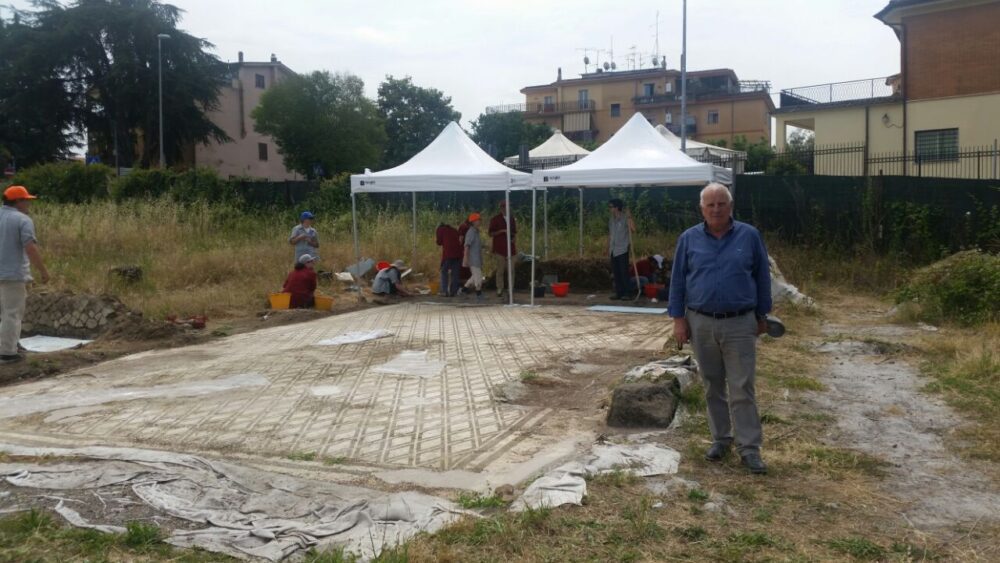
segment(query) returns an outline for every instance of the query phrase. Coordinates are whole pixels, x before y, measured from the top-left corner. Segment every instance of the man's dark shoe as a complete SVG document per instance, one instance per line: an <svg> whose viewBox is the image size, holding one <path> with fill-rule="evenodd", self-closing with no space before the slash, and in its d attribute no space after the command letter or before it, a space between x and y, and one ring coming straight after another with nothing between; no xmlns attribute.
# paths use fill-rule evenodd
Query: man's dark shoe
<svg viewBox="0 0 1000 563"><path fill-rule="evenodd" d="M23 356L19 354L12 355L0 355L0 363L5 364L14 363L23 360Z"/></svg>
<svg viewBox="0 0 1000 563"><path fill-rule="evenodd" d="M741 464L747 467L752 474L757 474L762 475L767 473L767 467L761 458L760 454L753 452L741 456Z"/></svg>
<svg viewBox="0 0 1000 563"><path fill-rule="evenodd" d="M611 300L619 300L622 298L617 295L613 295L608 298Z"/></svg>
<svg viewBox="0 0 1000 563"><path fill-rule="evenodd" d="M729 453L730 445L725 443L714 442L705 455L705 460L712 462L717 462L722 460Z"/></svg>

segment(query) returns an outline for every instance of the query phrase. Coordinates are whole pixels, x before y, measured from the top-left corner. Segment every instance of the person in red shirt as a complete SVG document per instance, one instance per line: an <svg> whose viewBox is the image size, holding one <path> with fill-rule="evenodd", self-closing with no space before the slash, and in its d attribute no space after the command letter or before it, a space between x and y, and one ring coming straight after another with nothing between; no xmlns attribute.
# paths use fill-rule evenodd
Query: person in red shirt
<svg viewBox="0 0 1000 563"><path fill-rule="evenodd" d="M312 308L315 303L314 293L317 287L317 275L314 269L315 259L309 254L303 254L296 263L293 271L288 275L284 284L283 291L291 294L290 308Z"/></svg>
<svg viewBox="0 0 1000 563"><path fill-rule="evenodd" d="M515 242L516 232L516 225L514 217L510 216L510 250L508 254L507 239L506 201L502 200L499 205L499 213L490 220L489 227L489 234L492 238L492 251L494 258L496 277L497 295L502 296L505 286L505 280L507 276L507 263L508 256L513 256L517 254Z"/></svg>
<svg viewBox="0 0 1000 563"><path fill-rule="evenodd" d="M630 287L631 291L636 292L641 291L644 286L649 283L655 283L661 268L663 256L653 255L638 261L629 268L630 282Z"/></svg>
<svg viewBox="0 0 1000 563"><path fill-rule="evenodd" d="M442 247L442 253L440 269L440 284L439 295L443 296L452 297L456 295L458 291L461 264L464 253L460 238L459 231L453 227L441 222L436 231L436 244Z"/></svg>

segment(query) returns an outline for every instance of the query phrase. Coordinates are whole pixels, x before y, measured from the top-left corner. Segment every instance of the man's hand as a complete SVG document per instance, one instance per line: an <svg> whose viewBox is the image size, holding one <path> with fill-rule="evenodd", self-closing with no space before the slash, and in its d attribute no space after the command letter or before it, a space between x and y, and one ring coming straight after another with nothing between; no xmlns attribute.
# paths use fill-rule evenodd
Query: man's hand
<svg viewBox="0 0 1000 563"><path fill-rule="evenodd" d="M686 318L682 317L674 318L674 326L673 333L676 341L680 346L686 343L690 340L689 327Z"/></svg>
<svg viewBox="0 0 1000 563"><path fill-rule="evenodd" d="M766 318L757 320L757 330L756 334L759 336L767 332L767 322Z"/></svg>

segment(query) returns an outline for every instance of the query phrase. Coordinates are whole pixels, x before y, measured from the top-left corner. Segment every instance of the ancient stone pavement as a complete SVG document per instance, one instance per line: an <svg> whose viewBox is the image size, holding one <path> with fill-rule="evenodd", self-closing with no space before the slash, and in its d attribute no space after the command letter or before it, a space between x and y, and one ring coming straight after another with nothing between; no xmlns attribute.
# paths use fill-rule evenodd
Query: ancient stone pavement
<svg viewBox="0 0 1000 563"><path fill-rule="evenodd" d="M666 318L595 313L571 307L459 307L429 304L407 304L366 310L305 323L262 330L192 347L143 353L115 360L56 378L0 390L0 441L40 445L121 445L230 456L281 459L302 454L317 460L342 460L384 468L480 471L526 439L552 412L549 408L517 406L495 400L495 385L518 379L522 373L570 354L660 349L670 332ZM382 330L390 334L356 343L320 346L322 341L353 333Z"/></svg>

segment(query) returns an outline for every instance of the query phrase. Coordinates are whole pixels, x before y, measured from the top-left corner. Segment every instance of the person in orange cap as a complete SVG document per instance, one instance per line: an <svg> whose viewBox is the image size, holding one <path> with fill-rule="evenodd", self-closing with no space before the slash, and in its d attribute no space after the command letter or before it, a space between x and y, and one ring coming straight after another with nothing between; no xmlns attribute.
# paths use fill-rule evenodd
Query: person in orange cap
<svg viewBox="0 0 1000 563"><path fill-rule="evenodd" d="M464 286L466 290L474 288L476 292L476 297L477 301L483 301L482 288L483 279L482 268L483 264L482 257L482 243L479 228L481 217L479 213L473 213L468 217L469 228L465 234L463 246L464 250L463 266L469 268L471 272L471 276Z"/></svg>
<svg viewBox="0 0 1000 563"><path fill-rule="evenodd" d="M17 353L27 294L27 284L32 281L30 265L34 265L40 277L41 283L48 283L49 275L37 245L33 221L29 216L30 202L35 198L24 186L10 186L3 193L3 204L0 208L0 363L10 363L24 359Z"/></svg>

